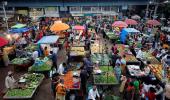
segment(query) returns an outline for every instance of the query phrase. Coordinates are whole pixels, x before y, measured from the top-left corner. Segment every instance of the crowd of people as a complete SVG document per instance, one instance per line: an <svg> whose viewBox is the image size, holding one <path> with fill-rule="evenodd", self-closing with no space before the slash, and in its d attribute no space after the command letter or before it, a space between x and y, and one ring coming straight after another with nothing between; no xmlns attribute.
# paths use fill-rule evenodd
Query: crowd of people
<svg viewBox="0 0 170 100"><path fill-rule="evenodd" d="M170 37L170 33L162 31L160 26L158 27L153 27L145 24L142 20L138 20L139 24L133 27L139 30L142 33L132 36L128 36L125 44L130 46L129 48L133 55L137 58L140 63L140 69L146 73L145 78L130 77L127 70L126 65L127 67L126 55L120 55L119 51L116 44L118 40L113 40L111 45L107 47L107 53L111 53L111 58L110 65L112 65L116 78L120 85L119 91L120 93L120 97L125 100L169 100L170 96L169 91L170 91L168 82L163 82L159 80L153 78L150 70L143 61L145 57L144 56L144 52L151 52L153 56L157 58L162 64L170 64L170 53L169 49ZM98 36L99 38L104 40L108 40L105 30L107 29L112 30L111 21L107 21L107 22L100 20L96 18L92 18L90 22L86 23L87 19L79 17L78 19L69 19L66 23L71 26L76 25L78 21L80 23L86 28L82 32L78 42L82 40L85 44L85 49L87 53L83 59L83 64L80 68L81 87L82 93L82 98L88 98L88 100L98 100L102 97L100 95L95 84L94 86L92 81L91 83L93 70L95 65L97 66L98 63L93 63L90 58L91 54L91 42L92 38L98 40ZM56 73L52 75L52 89L54 96L58 100L65 100L66 96L70 91L64 86L64 80L59 78L60 75L64 75L70 67L70 61L73 59L70 55L70 49L75 39L75 35L77 32L73 30L62 31L64 32L66 41L64 45L64 49L60 49L65 51L67 58L64 62L58 62L58 58L54 51L49 51L48 47L40 48L32 53L32 59L35 60L39 57L43 56L51 58L53 65L53 69L55 67ZM24 52L24 48L30 44L36 43L39 40L44 36L48 35L53 34L50 30L50 26L55 22L54 18L42 18L39 24L35 24L34 29L28 32L23 33L23 34L19 39L15 40L13 44L17 46L16 52L16 56L20 56ZM7 89L14 88L15 80L12 75L11 70L5 80L5 84ZM162 76L165 78L167 73L166 71L170 67L163 67L164 72ZM92 36L92 32L87 29L92 28L95 30L94 37L90 37ZM93 86L88 92L87 88L87 84L92 84ZM140 50L136 53L136 48L138 47L137 42L140 42ZM134 42L131 44L127 43L130 41ZM147 62L148 65L151 62ZM121 33L121 27L120 30ZM27 56L29 55L24 55Z"/></svg>

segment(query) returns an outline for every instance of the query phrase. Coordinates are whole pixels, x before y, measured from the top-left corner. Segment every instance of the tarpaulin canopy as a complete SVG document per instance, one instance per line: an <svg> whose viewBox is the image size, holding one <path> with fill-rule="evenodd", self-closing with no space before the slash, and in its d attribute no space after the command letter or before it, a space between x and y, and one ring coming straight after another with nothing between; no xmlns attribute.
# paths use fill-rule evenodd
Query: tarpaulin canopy
<svg viewBox="0 0 170 100"><path fill-rule="evenodd" d="M150 25L157 26L162 24L158 21L156 20L148 20L146 23Z"/></svg>
<svg viewBox="0 0 170 100"><path fill-rule="evenodd" d="M23 33L28 31L32 28L15 28L8 31L11 33Z"/></svg>
<svg viewBox="0 0 170 100"><path fill-rule="evenodd" d="M131 25L137 25L138 24L137 21L136 21L132 19L126 19L125 22L126 24Z"/></svg>
<svg viewBox="0 0 170 100"><path fill-rule="evenodd" d="M57 22L53 24L50 29L52 31L57 32L66 30L70 28L70 26L64 23L60 22Z"/></svg>
<svg viewBox="0 0 170 100"><path fill-rule="evenodd" d="M78 30L84 30L86 28L83 26L77 25L73 27L73 29Z"/></svg>
<svg viewBox="0 0 170 100"><path fill-rule="evenodd" d="M0 37L0 47L5 46L7 43L8 45L8 40L4 39L6 38Z"/></svg>
<svg viewBox="0 0 170 100"><path fill-rule="evenodd" d="M60 37L56 35L53 35L49 36L45 36L40 39L37 43L38 44L53 44L57 42L59 38Z"/></svg>
<svg viewBox="0 0 170 100"><path fill-rule="evenodd" d="M12 28L21 28L26 27L26 24L17 24L11 27Z"/></svg>
<svg viewBox="0 0 170 100"><path fill-rule="evenodd" d="M120 36L120 41L123 43L125 43L126 38L129 33L137 33L141 32L133 28L124 28L121 33Z"/></svg>
<svg viewBox="0 0 170 100"><path fill-rule="evenodd" d="M111 25L114 27L128 27L128 26L125 22L121 21L116 21Z"/></svg>

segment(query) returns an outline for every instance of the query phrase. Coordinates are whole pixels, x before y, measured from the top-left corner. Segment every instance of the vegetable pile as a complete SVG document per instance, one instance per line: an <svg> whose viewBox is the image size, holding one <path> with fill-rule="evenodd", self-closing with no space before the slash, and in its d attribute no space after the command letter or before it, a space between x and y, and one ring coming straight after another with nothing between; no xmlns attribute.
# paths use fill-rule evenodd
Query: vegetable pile
<svg viewBox="0 0 170 100"><path fill-rule="evenodd" d="M50 62L48 58L44 58L43 60L39 60L39 59L36 61L35 62L29 69L29 71L33 72L40 71L47 71L51 70L52 64L51 60Z"/></svg>
<svg viewBox="0 0 170 100"><path fill-rule="evenodd" d="M113 73L108 73L108 77L107 78L107 73L100 75L94 75L94 83L99 84L117 84L118 83L116 78Z"/></svg>
<svg viewBox="0 0 170 100"><path fill-rule="evenodd" d="M41 74L25 74L24 77L26 80L25 86L22 88L17 88L8 90L5 96L10 97L28 97L32 95L33 93L33 92L39 84L40 80L44 79L43 78L43 75Z"/></svg>
<svg viewBox="0 0 170 100"><path fill-rule="evenodd" d="M12 60L11 63L17 65L27 64L31 61L30 60L29 58L16 58Z"/></svg>
<svg viewBox="0 0 170 100"><path fill-rule="evenodd" d="M107 55L109 54L92 54L91 59L94 64L96 61L99 61L99 65L108 65L110 60L112 59Z"/></svg>

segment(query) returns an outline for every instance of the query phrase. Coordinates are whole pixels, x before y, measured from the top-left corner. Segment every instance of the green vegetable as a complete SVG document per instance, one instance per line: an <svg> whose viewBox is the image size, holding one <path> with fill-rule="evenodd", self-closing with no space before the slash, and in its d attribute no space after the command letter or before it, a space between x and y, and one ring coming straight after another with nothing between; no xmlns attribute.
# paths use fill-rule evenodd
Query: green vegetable
<svg viewBox="0 0 170 100"><path fill-rule="evenodd" d="M108 72L109 70L109 72L113 71L113 67L111 66L100 66L100 70L103 72Z"/></svg>
<svg viewBox="0 0 170 100"><path fill-rule="evenodd" d="M30 59L29 61L29 58L16 58L12 60L11 63L13 64L20 65L29 63Z"/></svg>
<svg viewBox="0 0 170 100"><path fill-rule="evenodd" d="M113 73L108 73L108 80L107 77L107 72L106 74L96 75L94 75L94 82L100 84L117 84L117 80L114 75Z"/></svg>
<svg viewBox="0 0 170 100"><path fill-rule="evenodd" d="M23 97L27 96L31 96L31 95L33 91L33 89L11 89L13 90L9 90L6 95L10 97L12 96Z"/></svg>
<svg viewBox="0 0 170 100"><path fill-rule="evenodd" d="M51 70L52 64L51 66L51 62L49 65L48 61L44 63L39 66L34 65L29 68L29 71L47 71Z"/></svg>

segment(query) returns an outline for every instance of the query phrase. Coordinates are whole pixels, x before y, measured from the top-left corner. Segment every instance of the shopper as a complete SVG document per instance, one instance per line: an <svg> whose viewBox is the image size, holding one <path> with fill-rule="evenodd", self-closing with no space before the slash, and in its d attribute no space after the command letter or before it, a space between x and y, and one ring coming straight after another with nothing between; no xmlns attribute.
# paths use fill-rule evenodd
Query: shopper
<svg viewBox="0 0 170 100"><path fill-rule="evenodd" d="M125 96L125 100L134 100L134 96L135 90L133 83L134 82L130 82L127 87L126 90Z"/></svg>
<svg viewBox="0 0 170 100"><path fill-rule="evenodd" d="M86 93L86 87L88 74L86 70L85 70L83 66L79 69L81 69L80 75L81 81L81 86L83 91L84 97Z"/></svg>
<svg viewBox="0 0 170 100"><path fill-rule="evenodd" d="M52 61L54 69L55 67L56 69L57 71L57 57L56 53L55 53L52 51L50 51Z"/></svg>
<svg viewBox="0 0 170 100"><path fill-rule="evenodd" d="M89 100L98 100L96 99L101 97L100 96L98 92L97 87L94 85L92 89L89 90L88 99Z"/></svg>
<svg viewBox="0 0 170 100"><path fill-rule="evenodd" d="M66 87L64 85L64 80L62 79L61 78L60 82L56 87L56 100L65 100L66 92Z"/></svg>
<svg viewBox="0 0 170 100"><path fill-rule="evenodd" d="M121 72L122 74L120 64L118 62L114 68L114 72L116 77L118 81L119 82L120 82Z"/></svg>
<svg viewBox="0 0 170 100"><path fill-rule="evenodd" d="M152 87L151 86L149 90L147 94L146 92L146 98L149 100L155 100L156 98L155 92L156 92L154 88Z"/></svg>
<svg viewBox="0 0 170 100"><path fill-rule="evenodd" d="M7 89L11 89L15 88L16 84L16 81L13 76L13 72L11 71L9 71L8 74L5 79L5 85Z"/></svg>

